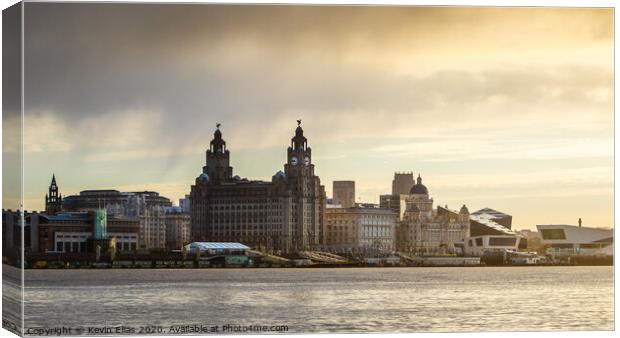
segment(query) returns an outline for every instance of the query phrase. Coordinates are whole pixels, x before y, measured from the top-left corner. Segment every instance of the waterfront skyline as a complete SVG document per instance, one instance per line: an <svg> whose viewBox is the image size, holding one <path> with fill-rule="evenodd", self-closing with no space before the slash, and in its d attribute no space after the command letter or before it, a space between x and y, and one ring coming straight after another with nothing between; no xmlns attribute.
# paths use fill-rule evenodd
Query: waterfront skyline
<svg viewBox="0 0 620 338"><path fill-rule="evenodd" d="M198 174L216 122L220 122L236 173L244 178L268 180L286 161L286 149L296 119L301 118L313 151L313 163L330 197L332 180L354 180L360 201L378 203L380 194L389 194L394 171L420 172L437 204L456 208L465 203L473 212L486 206L513 214L516 228L534 228L535 224L558 223L575 224L578 217L584 218L584 226L609 227L613 226L613 202L612 10L600 9L520 8L469 8L213 6L141 6L132 10L123 5L28 4L31 21L26 22L26 62L25 209L41 210L51 174L55 172L63 195L77 194L80 190L109 188L124 191L154 190L175 201L184 196Z"/></svg>

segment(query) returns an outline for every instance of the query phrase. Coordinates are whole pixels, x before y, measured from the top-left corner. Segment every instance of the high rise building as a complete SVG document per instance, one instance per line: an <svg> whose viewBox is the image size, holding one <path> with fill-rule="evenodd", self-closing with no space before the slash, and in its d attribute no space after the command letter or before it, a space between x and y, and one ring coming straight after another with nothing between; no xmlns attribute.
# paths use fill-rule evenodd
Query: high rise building
<svg viewBox="0 0 620 338"><path fill-rule="evenodd" d="M181 207L166 207L165 210L166 236L166 247L169 249L179 249L190 242L190 214L185 212Z"/></svg>
<svg viewBox="0 0 620 338"><path fill-rule="evenodd" d="M380 200L379 207L381 208L388 209L392 210L397 213L399 221L402 221L406 208L409 195L405 194L393 195L390 194L386 195L380 195Z"/></svg>
<svg viewBox="0 0 620 338"><path fill-rule="evenodd" d="M190 199L188 194L186 194L184 198L180 198L179 201L179 206L182 210L183 212L188 213L190 212Z"/></svg>
<svg viewBox="0 0 620 338"><path fill-rule="evenodd" d="M339 205L344 208L350 208L355 206L355 181L333 181L333 204Z"/></svg>
<svg viewBox="0 0 620 338"><path fill-rule="evenodd" d="M393 181L392 182L392 194L380 195L380 207L390 209L397 213L400 221L402 221L406 210L407 202L410 197L410 191L416 184L412 172L395 172Z"/></svg>
<svg viewBox="0 0 620 338"><path fill-rule="evenodd" d="M92 252L94 242L109 241L113 240L117 252L133 252L138 248L139 226L139 219L119 216L109 217L103 209L78 212L59 212L52 214L33 212L24 212L24 250L28 253L58 252L79 253ZM3 226L11 226L15 227L20 211L3 210ZM9 247L14 246L21 246L20 236L14 236L14 243L10 243ZM17 233L21 235L21 230Z"/></svg>
<svg viewBox="0 0 620 338"><path fill-rule="evenodd" d="M230 165L230 154L218 125L206 154L206 165L191 188L190 205L192 241L238 242L255 247L286 252L294 252L313 249L324 242L323 224L326 201L325 191L314 171L311 148L307 144L307 140L298 120L298 126L287 150L287 162L284 166L284 171L277 171L270 182L250 180L233 175L233 169Z"/></svg>
<svg viewBox="0 0 620 338"><path fill-rule="evenodd" d="M122 192L115 190L85 190L76 195L68 196L63 199L63 210L68 211L87 211L105 208L110 215L134 218L139 220L140 226L139 247L149 249L162 248L166 248L166 237L165 208L171 206L171 202L168 198L161 196L156 192L151 191L131 192Z"/></svg>
<svg viewBox="0 0 620 338"><path fill-rule="evenodd" d="M412 172L394 172L394 178L392 182L392 195L408 194L413 185L415 184L413 174Z"/></svg>

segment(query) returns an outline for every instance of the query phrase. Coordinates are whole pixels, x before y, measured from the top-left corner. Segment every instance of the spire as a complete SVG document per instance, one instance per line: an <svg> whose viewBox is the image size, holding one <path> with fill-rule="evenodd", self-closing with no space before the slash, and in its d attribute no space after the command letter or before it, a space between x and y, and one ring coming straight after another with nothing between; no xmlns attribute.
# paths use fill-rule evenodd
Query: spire
<svg viewBox="0 0 620 338"><path fill-rule="evenodd" d="M417 185L422 184L422 179L420 174L419 172L417 179L417 184L419 184Z"/></svg>
<svg viewBox="0 0 620 338"><path fill-rule="evenodd" d="M53 214L61 211L62 200L62 196L59 194L59 190L56 181L54 172L53 176L45 198L46 212Z"/></svg>

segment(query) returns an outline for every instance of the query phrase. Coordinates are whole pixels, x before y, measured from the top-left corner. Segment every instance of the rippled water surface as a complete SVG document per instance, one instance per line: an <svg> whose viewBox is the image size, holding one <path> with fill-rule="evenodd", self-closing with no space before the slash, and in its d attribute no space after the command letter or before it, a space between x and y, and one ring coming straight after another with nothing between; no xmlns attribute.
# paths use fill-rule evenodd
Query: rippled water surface
<svg viewBox="0 0 620 338"><path fill-rule="evenodd" d="M214 269L190 270L26 270L25 311L26 327L113 325L143 326L148 325L181 325L198 323L218 325L230 324L247 325L288 325L290 332L381 332L547 330L613 330L613 267L472 267L468 268L354 268L332 269Z"/></svg>

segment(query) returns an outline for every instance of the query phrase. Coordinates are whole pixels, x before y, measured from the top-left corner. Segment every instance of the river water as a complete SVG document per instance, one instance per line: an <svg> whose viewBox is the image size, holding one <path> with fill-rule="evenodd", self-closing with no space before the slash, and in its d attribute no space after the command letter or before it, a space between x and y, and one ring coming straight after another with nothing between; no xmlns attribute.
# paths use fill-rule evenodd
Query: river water
<svg viewBox="0 0 620 338"><path fill-rule="evenodd" d="M613 284L613 267L452 267L448 268L364 268L316 269L245 269L75 270L26 270L25 306L25 328L70 327L113 327L122 325L136 329L153 326L162 333L169 333L170 327L198 324L217 326L229 324L236 325L287 326L288 333L405 332L456 331L609 330L614 329Z"/></svg>

